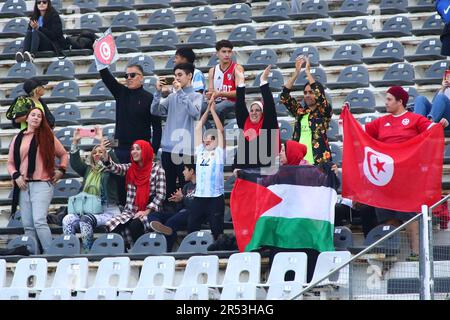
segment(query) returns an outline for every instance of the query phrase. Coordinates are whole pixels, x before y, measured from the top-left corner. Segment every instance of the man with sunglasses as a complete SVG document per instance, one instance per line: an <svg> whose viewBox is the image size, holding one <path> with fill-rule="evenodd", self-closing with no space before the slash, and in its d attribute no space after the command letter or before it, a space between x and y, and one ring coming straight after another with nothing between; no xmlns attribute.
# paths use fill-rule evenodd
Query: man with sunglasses
<svg viewBox="0 0 450 320"><path fill-rule="evenodd" d="M143 89L143 83L144 77L142 67L138 64L127 66L125 77L125 85L118 82L107 68L100 70L101 78L116 100L116 114L115 137L118 141L118 145L115 149L116 154L121 163L129 163L132 143L137 140L143 140L151 142L152 146L156 153L160 146L162 133L161 118L151 113L151 106L153 99L153 95L149 92ZM119 202L125 203L126 198L125 187L118 189L124 192L119 194Z"/></svg>

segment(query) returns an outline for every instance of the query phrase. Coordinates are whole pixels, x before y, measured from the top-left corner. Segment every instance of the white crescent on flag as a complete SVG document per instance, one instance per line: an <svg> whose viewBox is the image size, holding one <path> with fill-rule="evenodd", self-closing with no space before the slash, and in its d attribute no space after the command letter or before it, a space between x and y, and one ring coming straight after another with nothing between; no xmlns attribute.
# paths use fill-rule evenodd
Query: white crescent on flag
<svg viewBox="0 0 450 320"><path fill-rule="evenodd" d="M364 159L363 168L364 174L369 181L373 184L377 186L384 186L388 184L391 180L393 176L394 172L394 159L388 155L384 154L366 146L364 149L365 156Z"/></svg>

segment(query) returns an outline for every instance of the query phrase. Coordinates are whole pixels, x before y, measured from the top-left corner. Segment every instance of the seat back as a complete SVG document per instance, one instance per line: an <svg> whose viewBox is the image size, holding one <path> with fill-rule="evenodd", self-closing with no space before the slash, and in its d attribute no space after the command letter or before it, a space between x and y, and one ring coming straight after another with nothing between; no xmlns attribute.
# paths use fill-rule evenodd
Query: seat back
<svg viewBox="0 0 450 320"><path fill-rule="evenodd" d="M14 54L18 51L23 47L23 40L13 40L5 45L2 52L4 54Z"/></svg>
<svg viewBox="0 0 450 320"><path fill-rule="evenodd" d="M28 19L22 18L14 18L10 20L9 20L4 27L3 30L4 33L8 32L15 33L21 33L25 34L27 30L28 26Z"/></svg>
<svg viewBox="0 0 450 320"><path fill-rule="evenodd" d="M20 288L35 289L42 289L46 287L47 273L47 260L43 258L22 258L17 262L13 277L12 282L10 287Z"/></svg>
<svg viewBox="0 0 450 320"><path fill-rule="evenodd" d="M53 89L51 93L51 97L63 97L72 98L76 99L76 98L79 94L79 88L77 82L73 81L74 80L70 80L68 81L64 81L57 84Z"/></svg>
<svg viewBox="0 0 450 320"><path fill-rule="evenodd" d="M99 5L98 0L74 0L74 6L77 6L81 8L90 9L96 10L98 6Z"/></svg>
<svg viewBox="0 0 450 320"><path fill-rule="evenodd" d="M266 31L265 36L264 38L269 39L280 39L291 40L291 39L294 35L294 33L290 25L282 23L280 24L276 24L272 26Z"/></svg>
<svg viewBox="0 0 450 320"><path fill-rule="evenodd" d="M239 26L232 30L228 39L228 40L233 41L238 41L242 40L251 41L255 40L257 37L256 31L252 26L248 25L244 26Z"/></svg>
<svg viewBox="0 0 450 320"><path fill-rule="evenodd" d="M66 180L61 180L55 185L54 190L54 197L63 197L67 198L71 196L73 196L79 193L81 189L82 185L81 184L78 180L72 179L64 179Z"/></svg>
<svg viewBox="0 0 450 320"><path fill-rule="evenodd" d="M144 72L144 75L152 74L155 66L153 59L149 56L144 55L140 55L135 57L131 59L127 65L128 66L137 64L141 66Z"/></svg>
<svg viewBox="0 0 450 320"><path fill-rule="evenodd" d="M351 247L353 247L353 236L351 230L347 227L343 226L339 226L341 227L335 227L334 232L334 245L336 249L342 249L346 250Z"/></svg>
<svg viewBox="0 0 450 320"><path fill-rule="evenodd" d="M290 8L287 2L283 1L273 1L269 3L269 4L265 9L263 13L263 16L283 16L287 17L290 12Z"/></svg>
<svg viewBox="0 0 450 320"><path fill-rule="evenodd" d="M415 77L414 69L412 65L407 63L397 63L392 65L386 70L386 71L383 77L383 80L400 80L413 81Z"/></svg>
<svg viewBox="0 0 450 320"><path fill-rule="evenodd" d="M366 239L364 241L364 246L369 246L388 234L395 230L395 227L390 225L379 225L371 230L367 235ZM388 250L400 250L400 234L398 233L385 240L382 244L378 245L378 247L382 247Z"/></svg>
<svg viewBox="0 0 450 320"><path fill-rule="evenodd" d="M117 298L117 291L115 288L109 287L105 288L91 287L86 292L84 296L84 300L116 300Z"/></svg>
<svg viewBox="0 0 450 320"><path fill-rule="evenodd" d="M153 94L156 92L156 86L157 78L155 77L146 77L144 80L143 85L143 89Z"/></svg>
<svg viewBox="0 0 450 320"><path fill-rule="evenodd" d="M112 94L103 82L102 80L101 80L97 82L91 90L90 93L90 95L103 95L113 98L113 96Z"/></svg>
<svg viewBox="0 0 450 320"><path fill-rule="evenodd" d="M233 254L229 257L223 281L223 285L230 284L242 284L247 283L256 284L260 282L260 264L261 258L259 253L255 252L244 252L242 253L237 253Z"/></svg>
<svg viewBox="0 0 450 320"><path fill-rule="evenodd" d="M81 16L80 21L80 26L81 28L85 28L98 29L102 27L102 18L97 14L89 13Z"/></svg>
<svg viewBox="0 0 450 320"><path fill-rule="evenodd" d="M313 46L301 46L303 47L296 48L291 55L289 61L294 62L298 56L302 55L308 57L310 62L310 64L315 65L319 64L320 57L319 52L317 48Z"/></svg>
<svg viewBox="0 0 450 320"><path fill-rule="evenodd" d="M52 288L46 288L40 292L39 296L39 300L71 300L72 296L71 295L71 290L68 288L56 288L50 287Z"/></svg>
<svg viewBox="0 0 450 320"><path fill-rule="evenodd" d="M202 43L210 45L212 47L215 45L216 41L216 35L213 29L209 28L201 28L196 30L190 35L188 39L188 43Z"/></svg>
<svg viewBox="0 0 450 320"><path fill-rule="evenodd" d="M404 55L404 48L402 44L400 42L396 41L389 40L383 42L376 47L373 54L373 57L393 57L401 59L403 59Z"/></svg>
<svg viewBox="0 0 450 320"><path fill-rule="evenodd" d="M339 166L342 162L342 150L340 146L334 143L330 143L331 159L332 157L333 162L337 164Z"/></svg>
<svg viewBox="0 0 450 320"><path fill-rule="evenodd" d="M134 3L134 0L108 0L107 6L125 6L132 7Z"/></svg>
<svg viewBox="0 0 450 320"><path fill-rule="evenodd" d="M251 18L252 12L252 11L249 5L244 3L237 3L228 8L224 16L225 19L231 19L229 18L237 19L237 18L249 20Z"/></svg>
<svg viewBox="0 0 450 320"><path fill-rule="evenodd" d="M10 217L9 222L8 220L7 228L19 228L23 227L22 222L21 214L20 210L17 210L13 217Z"/></svg>
<svg viewBox="0 0 450 320"><path fill-rule="evenodd" d="M87 288L88 272L88 264L89 262L87 258L83 257L84 258L66 258L59 260L53 280L52 288L65 288L75 290Z"/></svg>
<svg viewBox="0 0 450 320"><path fill-rule="evenodd" d="M443 29L445 25L440 15L438 14L434 14L426 19L422 26L422 29Z"/></svg>
<svg viewBox="0 0 450 320"><path fill-rule="evenodd" d="M340 8L340 11L347 11L349 10L354 11L367 12L367 11L369 4L367 0L344 0Z"/></svg>
<svg viewBox="0 0 450 320"><path fill-rule="evenodd" d="M162 287L136 287L133 291L131 298L131 300L167 300L166 295L166 289Z"/></svg>
<svg viewBox="0 0 450 320"><path fill-rule="evenodd" d="M338 122L334 119L331 119L330 124L329 122L329 127L327 131L327 136L330 141L336 141L340 139L338 139L339 131L339 126Z"/></svg>
<svg viewBox="0 0 450 320"><path fill-rule="evenodd" d="M244 284L228 284L223 287L220 299L223 300L256 300L256 291L257 289L256 284L250 283Z"/></svg>
<svg viewBox="0 0 450 320"><path fill-rule="evenodd" d="M73 104L65 104L60 106L56 109L53 112L54 117L56 122L61 121L66 121L77 122L81 117L80 111L77 105Z"/></svg>
<svg viewBox="0 0 450 320"><path fill-rule="evenodd" d="M181 285L186 286L200 285L203 284L213 286L217 285L219 266L219 258L216 256L210 255L212 256L193 256L189 258L185 269Z"/></svg>
<svg viewBox="0 0 450 320"><path fill-rule="evenodd" d="M332 59L349 59L360 60L362 57L362 49L360 45L356 44L344 44L337 48L333 55Z"/></svg>
<svg viewBox="0 0 450 320"><path fill-rule="evenodd" d="M145 233L137 239L132 248L130 252L132 253L153 254L161 254L167 252L167 244L165 236L161 234L157 233Z"/></svg>
<svg viewBox="0 0 450 320"><path fill-rule="evenodd" d="M247 64L257 64L272 65L276 65L278 57L274 50L270 49L259 49L257 50L252 52L248 59Z"/></svg>
<svg viewBox="0 0 450 320"><path fill-rule="evenodd" d="M103 127L103 136L110 140L112 140L114 139L115 131L115 125L108 125Z"/></svg>
<svg viewBox="0 0 450 320"><path fill-rule="evenodd" d="M47 254L64 255L69 255L79 254L80 252L80 242L78 238L74 235L62 235L52 240L51 245Z"/></svg>
<svg viewBox="0 0 450 320"><path fill-rule="evenodd" d="M369 89L357 89L349 93L344 101L348 101L350 105L350 109L355 108L361 109L374 110L376 103L375 97L371 90Z"/></svg>
<svg viewBox="0 0 450 320"><path fill-rule="evenodd" d="M291 281L292 282L278 283L271 283L267 292L266 300L292 300L296 296L302 291L304 287L303 287L302 283ZM302 297L299 298L302 299Z"/></svg>
<svg viewBox="0 0 450 320"><path fill-rule="evenodd" d="M24 62L19 63L15 63L8 71L7 77L13 77L30 78L36 76L37 72L37 71L33 63L24 61Z"/></svg>
<svg viewBox="0 0 450 320"><path fill-rule="evenodd" d="M327 76L325 72L322 68L318 67L316 67L310 69L311 75L313 76L315 80L319 82L323 85L326 85L327 81ZM308 81L306 77L306 73L303 69L295 82L296 85L302 86L309 82Z"/></svg>
<svg viewBox="0 0 450 320"><path fill-rule="evenodd" d="M356 82L361 84L361 86L368 86L369 84L369 73L366 67L360 65L356 65L354 66L348 66L343 69L339 75L337 81L338 83L345 82Z"/></svg>
<svg viewBox="0 0 450 320"><path fill-rule="evenodd" d="M94 118L110 119L111 121L115 121L116 115L116 102L114 101L111 101L107 102L103 102L96 106L90 118Z"/></svg>
<svg viewBox="0 0 450 320"><path fill-rule="evenodd" d="M145 258L138 282L136 288L164 287L172 287L175 274L175 258L172 256L150 256Z"/></svg>
<svg viewBox="0 0 450 320"><path fill-rule="evenodd" d="M323 15L328 15L328 4L326 0L306 0L308 1L304 1L301 7L301 13L315 13Z"/></svg>
<svg viewBox="0 0 450 320"><path fill-rule="evenodd" d="M111 26L122 26L135 27L139 22L137 14L131 11L127 11L125 12L121 12L117 15L114 18L111 24Z"/></svg>
<svg viewBox="0 0 450 320"><path fill-rule="evenodd" d="M284 142L292 139L293 131L292 124L285 120L279 120L280 139Z"/></svg>
<svg viewBox="0 0 450 320"><path fill-rule="evenodd" d="M124 33L119 36L115 39L116 45L118 49L135 49L141 45L140 38L138 34L134 32L127 32L129 33Z"/></svg>
<svg viewBox="0 0 450 320"><path fill-rule="evenodd" d="M178 249L178 252L184 252L203 253L207 253L207 249L209 245L213 243L213 237L210 231L205 230L203 231L199 231L193 232L187 235L182 241Z"/></svg>
<svg viewBox="0 0 450 320"><path fill-rule="evenodd" d="M4 287L6 279L6 260L2 259L0 259L0 289Z"/></svg>
<svg viewBox="0 0 450 320"><path fill-rule="evenodd" d="M421 42L417 48L415 54L418 55L422 54L427 55L434 54L439 55L441 54L441 50L442 44L440 40L441 39L436 38L434 39L427 39Z"/></svg>
<svg viewBox="0 0 450 320"><path fill-rule="evenodd" d="M219 63L219 60L216 54L213 54L209 60L207 66L209 67L213 67ZM237 61L236 55L232 55L231 60L236 63Z"/></svg>
<svg viewBox="0 0 450 320"><path fill-rule="evenodd" d="M130 271L130 259L127 257L108 257L101 260L98 268L94 282L93 287L102 288L127 288L129 279Z"/></svg>
<svg viewBox="0 0 450 320"><path fill-rule="evenodd" d="M407 17L401 16L397 16L389 19L383 24L383 27L382 31L402 31L407 33L411 33L412 25L410 21Z"/></svg>
<svg viewBox="0 0 450 320"><path fill-rule="evenodd" d="M419 96L419 94L416 88L412 87L404 87L405 91L407 91L409 96L408 102L407 104L408 108L410 106L414 106L414 103L417 96Z"/></svg>
<svg viewBox="0 0 450 320"><path fill-rule="evenodd" d="M272 264L267 282L267 284L286 282L285 277L288 272L295 272L295 277L293 281L302 284L306 283L307 267L307 257L306 253L302 252L281 252L276 254L272 263Z"/></svg>
<svg viewBox="0 0 450 320"><path fill-rule="evenodd" d="M370 38L372 37L370 33L372 31L369 27L366 19L358 19L350 22L345 28L343 33L346 34L360 34Z"/></svg>
<svg viewBox="0 0 450 320"><path fill-rule="evenodd" d="M269 74L268 81L270 88L273 88L277 90L281 90L281 89L284 84L284 79L282 73L278 70L271 70ZM259 87L260 85L260 77L262 73L261 71L256 77L253 84L254 87Z"/></svg>
<svg viewBox="0 0 450 320"><path fill-rule="evenodd" d="M173 46L177 43L179 42L178 36L177 35L175 31L169 30L163 30L158 32L158 33L154 35L150 43L152 45L168 45Z"/></svg>
<svg viewBox="0 0 450 320"><path fill-rule="evenodd" d="M1 13L15 13L19 15L23 15L26 10L26 2L23 0L7 0L3 5L1 11Z"/></svg>
<svg viewBox="0 0 450 320"><path fill-rule="evenodd" d="M325 276L330 272L336 268L341 266L347 262L351 259L351 253L347 251L330 251L328 252L321 252L318 257L312 280L311 282L315 282L319 280ZM347 266L342 269L328 278L318 284L321 285L332 284L335 285L344 285L348 283L349 279L349 267Z"/></svg>
<svg viewBox="0 0 450 320"><path fill-rule="evenodd" d="M445 60L446 61L438 61L432 64L425 72L425 78L443 78L443 76L445 72L449 67L449 62Z"/></svg>
<svg viewBox="0 0 450 320"><path fill-rule="evenodd" d="M74 131L74 129L72 128L63 128L54 133L56 137L59 140L66 149L70 147L72 143L72 139Z"/></svg>
<svg viewBox="0 0 450 320"><path fill-rule="evenodd" d="M24 288L14 288L8 287L10 288L4 288L0 290L0 300L28 300L28 289Z"/></svg>
<svg viewBox="0 0 450 320"><path fill-rule="evenodd" d="M360 124L362 125L366 125L366 124L371 122L375 120L376 119L378 118L376 116L368 115L369 116L365 116L357 119Z"/></svg>
<svg viewBox="0 0 450 320"><path fill-rule="evenodd" d="M214 16L212 11L210 7L206 6L202 6L200 7L196 7L191 10L186 17L185 21L188 22L192 21L201 22L205 22L209 23L213 20Z"/></svg>
<svg viewBox="0 0 450 320"><path fill-rule="evenodd" d="M208 300L209 298L209 290L207 286L203 285L199 285L195 286L179 286L176 291L174 298L176 300Z"/></svg>
<svg viewBox="0 0 450 320"><path fill-rule="evenodd" d="M31 236L21 235L8 242L7 247L8 249L12 249L21 246L27 246L28 251L32 254L37 254L39 253L38 246L36 239Z"/></svg>
<svg viewBox="0 0 450 320"><path fill-rule="evenodd" d="M408 0L381 0L380 4L380 8L381 10L389 8L396 8L403 11L404 9L405 11L408 4Z"/></svg>
<svg viewBox="0 0 450 320"><path fill-rule="evenodd" d="M93 73L98 74L98 70L97 72L95 60L89 65L87 73ZM111 72L115 72L116 70L116 63L109 65L109 69Z"/></svg>
<svg viewBox="0 0 450 320"><path fill-rule="evenodd" d="M159 9L152 13L148 20L147 24L159 24L157 23L164 24L174 24L176 20L174 12L170 9L164 8L163 9Z"/></svg>
<svg viewBox="0 0 450 320"><path fill-rule="evenodd" d="M114 255L124 253L125 248L123 239L121 235L112 233L110 234L105 234L96 239L93 244L90 253L95 254L101 254Z"/></svg>
<svg viewBox="0 0 450 320"><path fill-rule="evenodd" d="M46 72L46 75L58 75L70 77L73 77L75 73L75 67L73 63L68 59L63 59L65 60L58 60L51 63L48 68Z"/></svg>
<svg viewBox="0 0 450 320"><path fill-rule="evenodd" d="M174 60L175 56L171 56L167 61L166 65L165 66L166 69L173 69L175 65L175 64Z"/></svg>
<svg viewBox="0 0 450 320"><path fill-rule="evenodd" d="M307 36L316 36L329 37L332 33L333 32L331 24L325 21L317 21L308 25L305 31L304 35Z"/></svg>

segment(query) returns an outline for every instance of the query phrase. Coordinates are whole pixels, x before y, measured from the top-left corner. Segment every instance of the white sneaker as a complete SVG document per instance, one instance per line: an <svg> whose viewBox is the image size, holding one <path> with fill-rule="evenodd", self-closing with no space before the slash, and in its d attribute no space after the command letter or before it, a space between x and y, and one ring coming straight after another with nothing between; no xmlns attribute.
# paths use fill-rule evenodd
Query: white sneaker
<svg viewBox="0 0 450 320"><path fill-rule="evenodd" d="M26 51L23 53L23 57L24 61L27 61L32 63L34 59L33 53L32 55L30 52Z"/></svg>
<svg viewBox="0 0 450 320"><path fill-rule="evenodd" d="M18 51L20 52L16 52L15 56L15 60L19 63L20 63L24 61L24 54L23 56L22 52Z"/></svg>

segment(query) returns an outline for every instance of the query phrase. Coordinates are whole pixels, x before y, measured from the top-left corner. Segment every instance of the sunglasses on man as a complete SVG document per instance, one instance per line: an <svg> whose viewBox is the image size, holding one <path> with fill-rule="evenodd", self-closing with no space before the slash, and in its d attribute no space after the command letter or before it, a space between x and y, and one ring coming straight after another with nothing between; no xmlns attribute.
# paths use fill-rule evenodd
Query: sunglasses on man
<svg viewBox="0 0 450 320"><path fill-rule="evenodd" d="M41 1L36 1L37 4L46 4L49 2L45 0L39 0Z"/></svg>
<svg viewBox="0 0 450 320"><path fill-rule="evenodd" d="M132 79L136 77L138 75L143 75L139 73L126 73L124 76L125 79L131 78Z"/></svg>

